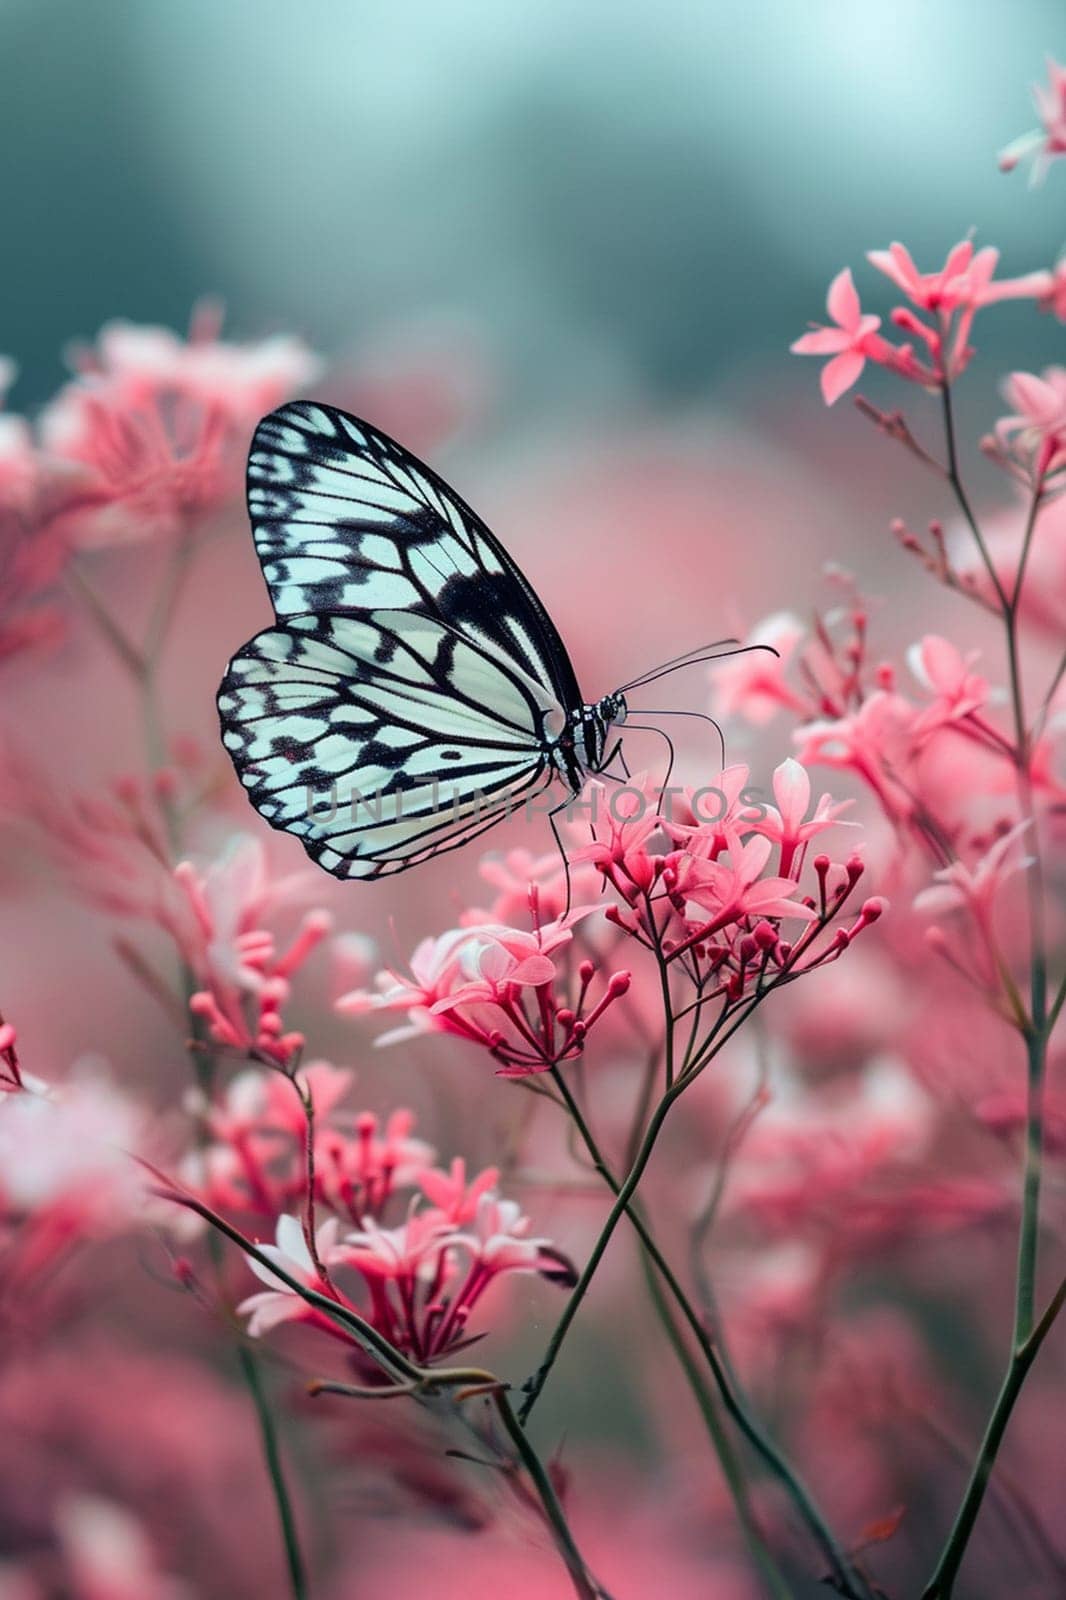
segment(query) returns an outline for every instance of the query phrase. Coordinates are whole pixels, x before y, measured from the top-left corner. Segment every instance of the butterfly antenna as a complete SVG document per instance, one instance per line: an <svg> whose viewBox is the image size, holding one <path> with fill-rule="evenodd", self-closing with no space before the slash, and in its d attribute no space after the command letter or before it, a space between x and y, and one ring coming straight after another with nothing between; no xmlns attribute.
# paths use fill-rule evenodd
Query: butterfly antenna
<svg viewBox="0 0 1066 1600"><path fill-rule="evenodd" d="M720 747L721 764L724 768L726 760L726 749L724 736L722 728L713 717L705 713L683 710L640 709L634 708L634 715L649 715L654 717L665 716L681 716L699 719L709 723L715 729Z"/></svg>
<svg viewBox="0 0 1066 1600"><path fill-rule="evenodd" d="M689 649L661 663L648 671L655 673L681 666L691 657L701 653L719 650L723 647L739 644L739 640L731 637L708 642ZM618 692L624 693L629 689L638 687L643 680L643 676L621 687Z"/></svg>
<svg viewBox="0 0 1066 1600"><path fill-rule="evenodd" d="M686 656L665 664L621 687L617 692L624 694L635 688L642 687L685 667L757 651L767 651L776 656L780 654L774 647L767 644L753 644L724 650L714 646L697 647L706 653L691 652ZM733 640L722 640L717 644L735 644Z"/></svg>

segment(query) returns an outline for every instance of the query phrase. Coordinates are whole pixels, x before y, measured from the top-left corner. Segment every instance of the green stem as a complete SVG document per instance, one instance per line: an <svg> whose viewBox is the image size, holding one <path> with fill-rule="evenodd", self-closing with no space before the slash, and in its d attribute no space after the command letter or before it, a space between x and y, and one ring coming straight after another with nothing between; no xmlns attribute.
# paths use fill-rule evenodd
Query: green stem
<svg viewBox="0 0 1066 1600"><path fill-rule="evenodd" d="M955 1521L932 1578L923 1593L922 1600L947 1600L950 1596L988 1485L995 1460L1014 1406L1031 1366L1066 1299L1066 1280L1064 1280L1039 1321L1025 1342L1013 1348L1010 1362L988 1422L979 1452Z"/></svg>
<svg viewBox="0 0 1066 1600"><path fill-rule="evenodd" d="M652 1304L696 1401L721 1468L748 1548L774 1600L791 1600L792 1591L780 1570L755 1521L742 1468L728 1434L723 1425L713 1398L666 1301L653 1257L645 1248L641 1253L642 1268Z"/></svg>
<svg viewBox="0 0 1066 1600"><path fill-rule="evenodd" d="M309 1589L306 1569L300 1545L291 1499L284 1472L277 1429L255 1355L244 1343L238 1341L237 1352L243 1380L251 1398L256 1415L264 1457L281 1528L293 1600L307 1600Z"/></svg>
<svg viewBox="0 0 1066 1600"><path fill-rule="evenodd" d="M580 1553L551 1480L516 1415L506 1391L501 1388L493 1391L492 1398L503 1425L534 1487L557 1546L570 1574L575 1592L580 1600L611 1600L607 1592L594 1582Z"/></svg>
<svg viewBox="0 0 1066 1600"><path fill-rule="evenodd" d="M703 1322L657 1244L637 1206L623 1195L633 1177L633 1171L621 1186L612 1173L561 1072L553 1068L555 1079L595 1166L617 1199L611 1215L626 1213L637 1232L649 1259L661 1276L695 1338L710 1369L725 1408L745 1438L786 1491L830 1567L839 1591L846 1596L868 1596L869 1588L840 1547L805 1484L747 1408ZM553 1359L550 1346L538 1375L542 1386ZM530 1394L521 1414L524 1422L540 1389ZM682 1090L686 1079L675 1084L674 1096Z"/></svg>
<svg viewBox="0 0 1066 1600"><path fill-rule="evenodd" d="M1005 627L1020 815L1030 822L1032 861L1027 877L1030 948L1030 1012L1018 1020L1027 1051L1027 1114L1021 1216L1019 1228L1012 1341L1010 1357L963 1498L923 1600L948 1600L984 1498L999 1447L1033 1360L1062 1303L1066 1285L1062 1286L1034 1330L1044 1131L1044 1088L1050 1032L1058 1011L1048 1009L1048 969L1044 907L1045 895L1043 863L1030 771L1032 738L1026 717L1018 639L1018 609L1032 537L1041 500L1042 485L1035 484L1011 597L1006 597L959 476L949 384L944 383L943 396L950 483L994 585Z"/></svg>

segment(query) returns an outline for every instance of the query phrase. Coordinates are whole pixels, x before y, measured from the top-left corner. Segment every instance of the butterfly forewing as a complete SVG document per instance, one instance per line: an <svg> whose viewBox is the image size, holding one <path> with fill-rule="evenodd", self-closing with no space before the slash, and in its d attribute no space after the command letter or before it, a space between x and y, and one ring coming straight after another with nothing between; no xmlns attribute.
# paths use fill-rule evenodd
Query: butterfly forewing
<svg viewBox="0 0 1066 1600"><path fill-rule="evenodd" d="M555 775L549 747L581 702L566 650L530 586L482 522L426 467L368 426L328 407L301 401L270 415L258 427L249 460L248 497L256 543L279 625L255 637L232 661L219 693L224 743L254 805L271 824L299 836L310 854L338 877L374 877L396 872L466 842L549 785Z"/></svg>
<svg viewBox="0 0 1066 1600"><path fill-rule="evenodd" d="M565 647L531 586L483 522L434 472L386 436L338 410L311 402L294 402L269 415L258 425L248 459L247 492L256 545L277 617L390 609L422 610L462 632L478 629L522 670L541 682L557 702L570 709L582 700Z"/></svg>

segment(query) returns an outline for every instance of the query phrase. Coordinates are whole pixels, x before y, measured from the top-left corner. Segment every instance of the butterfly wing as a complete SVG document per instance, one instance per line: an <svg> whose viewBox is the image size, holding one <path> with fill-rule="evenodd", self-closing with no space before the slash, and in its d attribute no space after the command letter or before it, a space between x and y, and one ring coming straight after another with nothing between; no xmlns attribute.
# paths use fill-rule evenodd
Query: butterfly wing
<svg viewBox="0 0 1066 1600"><path fill-rule="evenodd" d="M391 439L344 412L316 402L298 401L281 407L259 422L248 457L247 496L257 550L278 619L300 615L357 614L386 609L419 611L488 646L541 684L549 698L568 711L581 705L582 699L566 649L532 586L483 522L434 472Z"/></svg>
<svg viewBox="0 0 1066 1600"><path fill-rule="evenodd" d="M224 742L252 802L270 824L295 834L318 863L339 878L373 878L395 873L475 837L551 783L553 775L541 734L544 710L542 686L488 648L471 641L437 619L415 612L382 610L359 616L298 616L257 636L233 659L218 694Z"/></svg>

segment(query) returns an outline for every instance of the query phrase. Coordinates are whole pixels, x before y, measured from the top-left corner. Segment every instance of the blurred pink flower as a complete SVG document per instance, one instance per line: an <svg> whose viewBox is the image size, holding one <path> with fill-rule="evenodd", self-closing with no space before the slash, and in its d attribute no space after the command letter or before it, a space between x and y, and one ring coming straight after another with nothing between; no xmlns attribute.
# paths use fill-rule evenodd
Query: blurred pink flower
<svg viewBox="0 0 1066 1600"><path fill-rule="evenodd" d="M888 346L877 332L882 322L878 316L863 314L850 269L845 268L832 280L827 297L827 309L835 328L819 327L797 339L790 347L793 353L830 357L821 374L822 393L827 405L831 405L858 380L868 358L880 361Z"/></svg>
<svg viewBox="0 0 1066 1600"><path fill-rule="evenodd" d="M262 841L250 837L233 841L225 853L201 871L186 861L174 868L174 879L185 895L190 915L171 927L184 960L200 987L188 1001L193 1014L205 1020L211 1038L218 1044L234 1050L257 1051L284 1065L304 1045L302 1035L284 1031L281 1012L290 992L289 978L300 968L333 927L331 915L321 908L306 912L289 947L278 954L273 935L260 925L266 911L301 893L311 874L299 873L275 880L268 873Z"/></svg>
<svg viewBox="0 0 1066 1600"><path fill-rule="evenodd" d="M716 711L723 719L739 713L756 726L764 725L781 709L803 713L807 709L804 700L787 681L786 675L791 657L806 631L799 619L786 611L765 618L743 639L744 646L769 645L773 650L752 650L715 663L710 669Z"/></svg>
<svg viewBox="0 0 1066 1600"><path fill-rule="evenodd" d="M996 422L993 453L1005 464L1015 467L1026 481L1036 486L1066 469L1066 367L1048 367L1041 376L1017 371L1006 380L1004 392L1015 413Z"/></svg>
<svg viewBox="0 0 1066 1600"><path fill-rule="evenodd" d="M89 1495L70 1496L57 1507L56 1521L72 1600L193 1600L193 1590L182 1581L161 1573L150 1538L130 1513L111 1502Z"/></svg>
<svg viewBox="0 0 1066 1600"><path fill-rule="evenodd" d="M991 938L994 907L1006 881L1031 864L1030 858L1023 856L1011 858L1014 846L1031 824L1025 821L1006 832L970 868L959 860L934 874L935 884L919 893L914 903L915 910L924 914L938 916L957 911L967 911L982 931Z"/></svg>
<svg viewBox="0 0 1066 1600"><path fill-rule="evenodd" d="M966 721L988 704L989 682L969 670L979 654L974 651L965 656L948 640L938 635L927 635L908 652L908 662L915 677L935 696L934 701L915 721L912 732L920 738L948 724Z"/></svg>
<svg viewBox="0 0 1066 1600"><path fill-rule="evenodd" d="M306 384L318 370L318 362L298 340L283 336L248 345L227 344L218 338L218 317L211 314L195 316L187 343L166 329L115 322L103 328L95 348L74 352L79 375L46 407L39 421L44 457L82 469L81 481L62 512L62 525L71 543L89 548L188 532L240 489L248 442L257 419Z"/></svg>
<svg viewBox="0 0 1066 1600"><path fill-rule="evenodd" d="M1066 153L1066 70L1049 57L1047 62L1048 82L1046 86L1034 85L1033 95L1041 127L1019 137L1003 149L999 156L999 167L1002 172L1012 172L1024 158L1034 157L1029 182L1034 185L1042 181L1053 161Z"/></svg>

